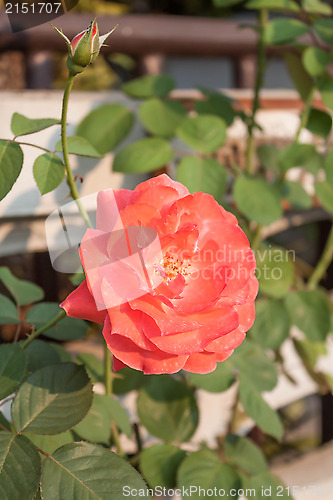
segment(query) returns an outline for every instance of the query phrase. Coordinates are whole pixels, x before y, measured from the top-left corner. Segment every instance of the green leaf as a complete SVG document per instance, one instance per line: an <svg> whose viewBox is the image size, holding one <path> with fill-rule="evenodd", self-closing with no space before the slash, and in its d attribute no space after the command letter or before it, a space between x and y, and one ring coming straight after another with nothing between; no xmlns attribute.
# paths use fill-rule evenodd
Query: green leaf
<svg viewBox="0 0 333 500"><path fill-rule="evenodd" d="M183 105L175 101L163 101L158 98L151 98L141 104L138 113L139 118L146 129L151 133L155 135L167 138L172 137L175 133L175 131L187 114L187 112Z"/></svg>
<svg viewBox="0 0 333 500"><path fill-rule="evenodd" d="M333 211L333 186L326 181L322 181L324 182L315 183L315 192L320 202L325 210L332 213Z"/></svg>
<svg viewBox="0 0 333 500"><path fill-rule="evenodd" d="M137 98L164 97L171 92L170 91L174 89L175 85L175 81L171 76L164 74L160 74L158 75L150 75L144 76L137 78L125 83L121 86L121 90L132 97Z"/></svg>
<svg viewBox="0 0 333 500"><path fill-rule="evenodd" d="M216 369L212 372L204 375L191 373L189 375L189 379L190 383L197 387L212 393L217 393L225 391L230 388L235 381L232 364L228 361L223 361L225 362L217 363Z"/></svg>
<svg viewBox="0 0 333 500"><path fill-rule="evenodd" d="M303 0L303 9L310 14L315 14L330 15L332 14L332 10L330 6L326 3L322 1L318 0Z"/></svg>
<svg viewBox="0 0 333 500"><path fill-rule="evenodd" d="M279 44L288 42L308 32L310 28L305 24L297 19L285 18L280 18L269 22L265 28L264 37L265 43L269 45Z"/></svg>
<svg viewBox="0 0 333 500"><path fill-rule="evenodd" d="M60 320L56 325L46 330L43 334L45 336L57 340L80 340L85 336L89 327L85 321L80 319L66 317ZM38 329L56 317L62 310L57 303L48 302L44 302L36 305L29 309L25 321L33 325Z"/></svg>
<svg viewBox="0 0 333 500"><path fill-rule="evenodd" d="M72 443L62 447L55 452L52 457L47 457L45 461L42 475L41 486L43 500L89 500L124 500L124 496L129 496L132 489L140 491L144 494L145 499L151 499L144 481L138 472L125 461L114 453L100 446L87 443Z"/></svg>
<svg viewBox="0 0 333 500"><path fill-rule="evenodd" d="M329 53L317 47L307 47L303 53L302 58L303 63L305 68L311 76L316 77L324 73L328 64L331 62L331 58Z"/></svg>
<svg viewBox="0 0 333 500"><path fill-rule="evenodd" d="M287 309L282 301L273 299L265 299L256 302L256 309L255 322L251 329L251 335L263 348L277 349L288 337L290 329L290 321Z"/></svg>
<svg viewBox="0 0 333 500"><path fill-rule="evenodd" d="M333 82L332 78L328 75L325 75L320 81L318 84L318 90L320 91L322 99L324 103L328 108L333 109Z"/></svg>
<svg viewBox="0 0 333 500"><path fill-rule="evenodd" d="M23 163L23 153L21 148L16 142L0 140L0 201L7 195L12 188L18 177L22 169Z"/></svg>
<svg viewBox="0 0 333 500"><path fill-rule="evenodd" d="M333 187L333 150L331 150L327 155L325 159L325 163L324 163L326 178L327 182Z"/></svg>
<svg viewBox="0 0 333 500"><path fill-rule="evenodd" d="M150 172L168 163L173 158L173 153L168 142L160 138L144 138L129 145L116 154L113 165L113 171L127 173L139 173Z"/></svg>
<svg viewBox="0 0 333 500"><path fill-rule="evenodd" d="M85 137L79 136L71 136L67 137L68 149L69 154L72 154L82 156L100 158L102 155L95 148ZM55 151L62 152L62 142L63 141L59 140L56 145Z"/></svg>
<svg viewBox="0 0 333 500"><path fill-rule="evenodd" d="M43 367L60 362L60 357L56 351L50 346L50 344L39 339L35 339L34 341L29 344L25 351L27 354L27 369L29 372L33 372Z"/></svg>
<svg viewBox="0 0 333 500"><path fill-rule="evenodd" d="M93 384L99 382L104 382L104 366L103 362L94 355L89 353L80 353L75 360L79 364L83 364Z"/></svg>
<svg viewBox="0 0 333 500"><path fill-rule="evenodd" d="M37 285L24 280L19 279L15 277L7 267L0 267L0 280L11 294L15 300L16 303L22 306L35 302L42 300L44 296L43 290Z"/></svg>
<svg viewBox="0 0 333 500"><path fill-rule="evenodd" d="M270 170L278 174L280 170L278 162L279 149L275 145L263 144L257 148L257 153L259 160L261 164L265 169Z"/></svg>
<svg viewBox="0 0 333 500"><path fill-rule="evenodd" d="M217 7L227 7L235 5L242 2L244 0L213 0L214 5Z"/></svg>
<svg viewBox="0 0 333 500"><path fill-rule="evenodd" d="M134 390L137 390L145 384L149 380L150 376L145 376L143 373L128 367L126 367L117 372L117 377L113 381L113 390L114 394L119 395L127 393Z"/></svg>
<svg viewBox="0 0 333 500"><path fill-rule="evenodd" d="M305 102L313 88L314 84L313 80L305 69L302 62L302 58L300 54L289 51L283 54L284 59L290 75L292 80L295 87L299 93L303 101Z"/></svg>
<svg viewBox="0 0 333 500"><path fill-rule="evenodd" d="M49 454L53 454L57 449L66 444L74 442L74 437L72 432L68 431L60 434L52 435L40 435L36 434L24 433L24 434L33 444L41 449L45 452Z"/></svg>
<svg viewBox="0 0 333 500"><path fill-rule="evenodd" d="M313 28L318 36L324 41L329 44L333 44L333 19L327 19L323 18L321 19L317 19L313 24Z"/></svg>
<svg viewBox="0 0 333 500"><path fill-rule="evenodd" d="M277 372L274 363L270 360L261 346L250 340L246 339L237 349L234 354L232 360L235 366L240 373L241 376L249 381L260 391L270 391L276 386L278 379Z"/></svg>
<svg viewBox="0 0 333 500"><path fill-rule="evenodd" d="M41 194L43 195L54 190L54 189L60 185L64 178L65 174L65 167L61 159L56 155L51 153L47 153L38 157L35 161L33 167L33 174L38 188Z"/></svg>
<svg viewBox="0 0 333 500"><path fill-rule="evenodd" d="M93 402L92 406L86 416L79 424L75 426L74 431L83 439L91 442L109 444L110 440L110 424L112 420L130 439L132 431L131 425L127 413L115 399L109 396L105 395L94 394Z"/></svg>
<svg viewBox="0 0 333 500"><path fill-rule="evenodd" d="M195 109L198 114L209 115L214 115L218 116L229 126L233 123L234 119L237 115L237 114L233 108L230 99L221 94L217 93L211 93L206 100L202 100L196 101L194 105Z"/></svg>
<svg viewBox="0 0 333 500"><path fill-rule="evenodd" d="M267 471L268 472L263 472L253 477L248 478L248 482L247 487L250 490L254 489L253 493L256 500L267 500L268 497L272 500L292 500L292 498L284 484L280 479L271 473Z"/></svg>
<svg viewBox="0 0 333 500"><path fill-rule="evenodd" d="M162 487L169 489L174 488L176 484L176 476L178 467L186 455L186 452L172 445L158 444L145 449L140 455L140 469L142 474L151 488Z"/></svg>
<svg viewBox="0 0 333 500"><path fill-rule="evenodd" d="M98 107L85 116L78 126L77 131L77 135L87 140L100 155L104 155L115 148L126 136L132 128L134 121L134 117L133 113L123 106L118 104L109 104Z"/></svg>
<svg viewBox="0 0 333 500"><path fill-rule="evenodd" d="M220 201L227 188L227 181L228 179L225 167L216 160L211 158L202 158L194 156L187 156L182 159L178 165L177 172L177 180L185 185L189 190L192 193L200 191L210 194L218 201Z"/></svg>
<svg viewBox="0 0 333 500"><path fill-rule="evenodd" d="M12 117L11 125L11 129L13 133L16 137L19 136L26 135L41 131L54 125L61 124L61 121L57 119L31 119L24 116L18 113L14 113Z"/></svg>
<svg viewBox="0 0 333 500"><path fill-rule="evenodd" d="M312 291L299 291L288 294L285 301L292 323L305 333L307 340L320 342L325 340L330 330L331 322L329 305L326 296L321 292L317 290Z"/></svg>
<svg viewBox="0 0 333 500"><path fill-rule="evenodd" d="M276 298L282 298L287 294L294 280L294 268L292 260L289 259L289 252L284 249L273 247L275 248L265 248L258 250L256 255L257 267L256 275L259 281L259 288L261 292L266 294L271 297ZM293 257L294 259L294 252L290 251Z"/></svg>
<svg viewBox="0 0 333 500"><path fill-rule="evenodd" d="M17 307L13 304L13 302L5 296L1 294L0 295L0 324L16 324L20 323L20 319L18 313Z"/></svg>
<svg viewBox="0 0 333 500"><path fill-rule="evenodd" d="M280 419L276 411L271 408L262 397L260 393L252 384L252 383L240 374L240 382L239 387L240 399L245 411L263 431L279 439L282 437L283 431L283 427Z"/></svg>
<svg viewBox="0 0 333 500"><path fill-rule="evenodd" d="M212 153L219 149L225 141L226 137L226 125L224 121L217 116L209 115L201 115L194 117L188 117L183 120L180 126L177 130L177 135L189 146L202 153Z"/></svg>
<svg viewBox="0 0 333 500"><path fill-rule="evenodd" d="M233 192L238 207L246 217L264 226L273 222L277 219L282 216L282 208L279 190L262 179L256 179L243 176L239 176L236 180L234 185Z"/></svg>
<svg viewBox="0 0 333 500"><path fill-rule="evenodd" d="M233 495L233 490L238 490L241 486L241 481L239 476L235 469L229 465L222 462L216 452L208 449L202 449L184 458L178 470L178 486L189 490L192 486L191 495L191 500L199 500L203 498L199 491L199 486L204 490L225 490L225 497L232 497L236 499L239 497Z"/></svg>
<svg viewBox="0 0 333 500"><path fill-rule="evenodd" d="M310 132L321 137L326 138L330 134L332 127L332 119L331 115L326 112L316 108L311 108L308 120L305 126Z"/></svg>
<svg viewBox="0 0 333 500"><path fill-rule="evenodd" d="M282 197L286 199L293 207L301 209L309 209L312 205L312 197L308 194L300 183L295 181L284 181L281 187L281 193Z"/></svg>
<svg viewBox="0 0 333 500"><path fill-rule="evenodd" d="M293 339L294 346L298 354L302 359L306 363L310 363L311 367L315 367L315 366L319 357L327 355L327 350L326 346L324 342L313 342L306 339L305 340Z"/></svg>
<svg viewBox="0 0 333 500"><path fill-rule="evenodd" d="M26 369L26 354L21 348L19 344L0 344L0 400L14 392L24 377Z"/></svg>
<svg viewBox="0 0 333 500"><path fill-rule="evenodd" d="M304 144L294 143L280 151L279 157L279 162L281 169L285 171L293 167L302 167L314 174L318 172L321 167L322 160L321 157L314 146L310 144Z"/></svg>
<svg viewBox="0 0 333 500"><path fill-rule="evenodd" d="M39 455L35 447L26 437L19 435L15 436L8 432L0 431L0 496L1 500L25 500L32 499L37 491L39 485L41 464Z"/></svg>
<svg viewBox="0 0 333 500"><path fill-rule="evenodd" d="M241 468L246 472L254 475L267 470L268 466L266 459L261 449L248 439L237 435L228 434L223 444L225 454L228 460L231 464Z"/></svg>
<svg viewBox="0 0 333 500"><path fill-rule="evenodd" d="M265 9L283 11L299 12L300 8L297 3L292 0L251 0L246 3L246 9Z"/></svg>
<svg viewBox="0 0 333 500"><path fill-rule="evenodd" d="M149 379L148 384L141 388L138 399L138 414L142 423L151 434L167 442L178 441L188 441L195 431L198 424L198 410L192 390L182 383L169 376L154 376Z"/></svg>
<svg viewBox="0 0 333 500"><path fill-rule="evenodd" d="M45 367L31 374L20 387L12 404L12 416L13 422L18 432L26 431L38 434L57 434L70 429L82 420L87 413L92 403L92 386L83 366L79 366L72 363L61 363Z"/></svg>
<svg viewBox="0 0 333 500"><path fill-rule="evenodd" d="M57 353L61 362L68 362L72 361L72 357L69 351L65 350L59 343L53 342L48 342L48 346L49 344Z"/></svg>

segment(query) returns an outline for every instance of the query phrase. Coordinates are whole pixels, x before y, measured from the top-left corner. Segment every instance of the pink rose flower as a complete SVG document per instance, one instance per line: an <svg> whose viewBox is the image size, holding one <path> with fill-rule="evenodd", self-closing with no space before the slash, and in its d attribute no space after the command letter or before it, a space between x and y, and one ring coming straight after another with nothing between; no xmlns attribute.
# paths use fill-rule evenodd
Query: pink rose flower
<svg viewBox="0 0 333 500"><path fill-rule="evenodd" d="M113 356L113 366L115 371L127 366L142 371L146 374L174 373L182 369L191 372L204 374L215 370L217 362L225 361L244 339L247 331L253 324L255 315L254 300L258 291L258 283L255 277L255 259L246 236L239 226L234 215L222 208L211 195L198 192L191 195L185 186L172 180L166 175L160 175L138 185L134 190L101 191L98 196L97 213L97 230L88 229L82 241L80 249L81 260L86 273L86 279L61 305L69 316L86 319L104 324L103 335ZM114 200L116 200L118 219L114 212ZM153 234L157 234L158 246L153 240ZM110 231L122 227L124 232Z"/></svg>

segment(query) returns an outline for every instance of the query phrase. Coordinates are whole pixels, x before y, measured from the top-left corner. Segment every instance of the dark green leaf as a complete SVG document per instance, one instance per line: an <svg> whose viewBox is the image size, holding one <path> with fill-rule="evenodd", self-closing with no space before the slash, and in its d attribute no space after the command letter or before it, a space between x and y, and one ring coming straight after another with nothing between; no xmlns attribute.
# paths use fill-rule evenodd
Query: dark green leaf
<svg viewBox="0 0 333 500"><path fill-rule="evenodd" d="M329 184L329 182L325 181L314 184L316 185L315 186L315 192L324 209L328 211L329 212L333 212L333 185Z"/></svg>
<svg viewBox="0 0 333 500"><path fill-rule="evenodd" d="M186 441L190 439L194 432L198 424L198 410L192 390L182 383L175 380L169 376L155 376L150 378L148 384L141 388L138 399L138 413L142 423L150 433L167 442L178 441Z"/></svg>
<svg viewBox="0 0 333 500"><path fill-rule="evenodd" d="M1 294L0 295L0 324L16 324L20 323L20 321L17 308L10 299L9 299L5 296Z"/></svg>
<svg viewBox="0 0 333 500"><path fill-rule="evenodd" d="M33 445L26 437L19 435L15 436L8 432L0 431L0 496L1 500L28 500L32 499L37 491L39 485L41 464L39 455L36 449Z"/></svg>
<svg viewBox="0 0 333 500"><path fill-rule="evenodd" d="M60 362L60 357L56 351L50 346L50 344L39 339L35 339L34 341L29 344L25 351L27 354L27 369L29 372L33 372L43 367Z"/></svg>
<svg viewBox="0 0 333 500"><path fill-rule="evenodd" d="M282 11L287 10L285 11L299 12L300 8L297 3L292 0L251 0L246 3L246 8L251 9L265 9Z"/></svg>
<svg viewBox="0 0 333 500"><path fill-rule="evenodd" d="M65 174L65 167L61 159L57 155L49 153L47 153L38 157L35 161L33 167L33 174L38 188L42 195L43 195L53 190L60 185L64 178Z"/></svg>
<svg viewBox="0 0 333 500"><path fill-rule="evenodd" d="M60 320L56 325L46 330L43 334L45 336L57 340L78 340L83 338L87 332L88 328L88 324L84 320L67 317ZM61 309L57 303L43 302L43 303L35 305L28 311L26 318L26 322L33 324L37 330L38 329L56 317L62 309Z"/></svg>
<svg viewBox="0 0 333 500"><path fill-rule="evenodd" d="M95 109L88 114L84 118L77 128L77 135L86 139L94 148L97 152L103 155L112 150L123 140L132 128L134 121L134 115L124 106L117 104L107 104Z"/></svg>
<svg viewBox="0 0 333 500"><path fill-rule="evenodd" d="M305 24L297 19L285 18L280 18L269 22L265 29L264 35L265 43L269 45L284 43L288 42L308 32L310 28Z"/></svg>
<svg viewBox="0 0 333 500"><path fill-rule="evenodd" d="M117 372L118 377L113 380L113 390L114 394L118 395L127 393L134 390L137 390L144 385L148 381L150 377L145 375L141 372L132 369L128 367L126 367Z"/></svg>
<svg viewBox="0 0 333 500"><path fill-rule="evenodd" d="M61 363L42 368L30 375L20 387L17 393L12 406L12 418L15 426L19 432L26 431L38 434L57 434L70 429L82 420L87 413L92 403L92 386L83 366L79 366L72 363Z"/></svg>
<svg viewBox="0 0 333 500"><path fill-rule="evenodd" d="M262 397L259 391L241 374L239 387L240 399L245 411L263 431L279 439L282 437L283 431L283 427L280 419L278 415L266 402Z"/></svg>
<svg viewBox="0 0 333 500"><path fill-rule="evenodd" d="M176 475L178 467L186 455L186 452L172 445L157 444L149 447L142 452L140 456L140 469L149 486L153 488L160 487L164 487L168 489L174 488L176 483Z"/></svg>
<svg viewBox="0 0 333 500"><path fill-rule="evenodd" d="M234 495L234 490L237 491L241 486L240 477L234 468L227 464L222 462L216 452L208 449L202 449L186 457L182 462L178 470L178 484L180 488L188 489L192 488L191 500L202 500L202 496L199 492L199 486L204 490L225 490L225 497L232 497L236 499L239 497Z"/></svg>
<svg viewBox="0 0 333 500"><path fill-rule="evenodd" d="M325 165L324 163L325 169L326 179L329 184L333 187L333 150L331 150L327 155L325 159Z"/></svg>
<svg viewBox="0 0 333 500"><path fill-rule="evenodd" d="M326 138L330 134L332 127L332 119L331 115L319 109L311 108L308 120L306 124L306 128L311 132L316 135Z"/></svg>
<svg viewBox="0 0 333 500"><path fill-rule="evenodd" d="M303 331L309 341L318 341L320 342L325 340L330 330L331 323L329 303L325 295L321 291L315 290L313 291L299 291L288 294L285 301L287 308L289 312L292 324L293 324Z"/></svg>
<svg viewBox="0 0 333 500"><path fill-rule="evenodd" d="M318 0L303 0L303 7L305 11L311 14L315 14L330 15L332 14L332 10L330 6L326 3L322 1Z"/></svg>
<svg viewBox="0 0 333 500"><path fill-rule="evenodd" d="M318 84L318 88L321 94L322 99L324 103L328 108L333 109L333 82L332 78L328 75L327 75L322 78Z"/></svg>
<svg viewBox="0 0 333 500"><path fill-rule="evenodd" d="M173 158L173 153L168 142L160 138L144 138L129 145L116 154L113 165L113 170L117 172L130 173L139 173L150 172L168 163Z"/></svg>
<svg viewBox="0 0 333 500"><path fill-rule="evenodd" d="M324 73L326 69L326 67L330 62L331 58L329 53L317 47L307 47L303 53L302 58L303 63L305 68L311 76L316 77Z"/></svg>
<svg viewBox="0 0 333 500"><path fill-rule="evenodd" d="M145 128L151 133L155 135L167 138L173 136L177 127L179 126L187 112L183 105L175 101L164 101L158 98L152 98L142 103L139 109L138 114L141 121Z"/></svg>
<svg viewBox="0 0 333 500"><path fill-rule="evenodd" d="M262 347L266 348L275 349L279 347L289 335L290 327L290 322L287 310L283 302L279 300L271 299L256 301L256 311L255 322L251 329L251 335Z"/></svg>
<svg viewBox="0 0 333 500"><path fill-rule="evenodd" d="M212 153L219 149L225 141L226 137L226 125L224 121L218 117L213 115L201 115L194 117L188 117L183 120L180 126L177 130L177 135L189 146L202 153Z"/></svg>
<svg viewBox="0 0 333 500"><path fill-rule="evenodd" d="M313 27L317 35L324 41L329 44L333 44L333 19L329 19L321 18L323 19L318 19L313 23Z"/></svg>
<svg viewBox="0 0 333 500"><path fill-rule="evenodd" d="M41 449L45 452L49 454L53 454L57 449L66 444L74 442L74 437L72 432L68 431L60 434L52 435L40 435L36 434L24 433L25 436L28 437L33 444Z"/></svg>
<svg viewBox="0 0 333 500"><path fill-rule="evenodd" d="M235 5L242 2L244 0L213 0L214 5L217 7L227 7Z"/></svg>
<svg viewBox="0 0 333 500"><path fill-rule="evenodd" d="M286 63L289 73L292 79L293 83L295 87L299 93L303 101L306 101L314 85L314 82L303 66L302 59L300 54L289 51L283 54L284 59Z"/></svg>
<svg viewBox="0 0 333 500"><path fill-rule="evenodd" d="M249 381L260 391L270 391L276 386L278 378L276 369L274 363L270 360L261 346L250 340L246 339L237 349L232 357L232 361L242 377L243 378Z"/></svg>
<svg viewBox="0 0 333 500"><path fill-rule="evenodd" d="M278 162L279 150L276 146L267 144L263 144L257 148L257 153L259 160L261 164L265 169L270 170L276 173L278 173L280 170Z"/></svg>
<svg viewBox="0 0 333 500"><path fill-rule="evenodd" d="M312 199L309 194L308 194L300 183L295 181L284 181L281 187L281 194L293 207L301 209L309 209L312 205Z"/></svg>
<svg viewBox="0 0 333 500"><path fill-rule="evenodd" d="M160 74L158 75L149 75L140 77L132 80L123 84L121 87L122 90L129 95L135 98L162 97L166 96L175 87L175 83L173 78L168 75Z"/></svg>
<svg viewBox="0 0 333 500"><path fill-rule="evenodd" d="M18 177L22 169L23 163L23 153L21 148L16 142L0 140L0 201L7 195L12 188Z"/></svg>
<svg viewBox="0 0 333 500"><path fill-rule="evenodd" d="M130 438L132 430L130 422L127 413L115 399L109 396L105 395L94 394L93 404L86 416L79 424L75 426L74 431L81 437L86 440L91 442L108 444L110 440L110 425L112 421Z"/></svg>
<svg viewBox="0 0 333 500"><path fill-rule="evenodd" d="M189 375L189 379L190 383L197 387L205 390L209 392L216 393L222 392L228 389L235 382L235 378L232 365L229 360L224 362L218 363L216 369L212 372L204 375L191 373Z"/></svg>
<svg viewBox="0 0 333 500"><path fill-rule="evenodd" d="M211 115L218 115L229 127L233 121L237 114L233 109L231 101L223 95L217 93L213 94L213 93L205 100L200 100L195 102L195 109L198 114Z"/></svg>
<svg viewBox="0 0 333 500"><path fill-rule="evenodd" d="M76 362L84 365L87 372L93 384L99 382L104 382L104 367L103 362L94 355L89 353L81 353L76 357Z"/></svg>
<svg viewBox="0 0 333 500"><path fill-rule="evenodd" d="M256 255L257 265L257 270L256 275L259 281L259 288L261 292L266 294L271 297L276 298L282 298L287 294L294 280L294 268L292 260L289 257L289 252L284 249L276 248L265 248L258 251ZM290 251L293 259L295 254L291 251Z"/></svg>
<svg viewBox="0 0 333 500"><path fill-rule="evenodd" d="M148 493L146 484L138 472L125 461L114 453L100 446L87 443L73 443L64 446L57 450L52 457L46 458L42 475L41 487L43 500L95 500L123 500L126 495L130 496L131 489L140 490L144 495L145 499L152 500Z"/></svg>
<svg viewBox="0 0 333 500"><path fill-rule="evenodd" d="M220 201L227 188L227 173L225 167L216 160L211 158L202 158L194 156L186 156L180 162L177 171L177 180L185 185L189 190L192 193L199 191L213 195L217 201Z"/></svg>
<svg viewBox="0 0 333 500"><path fill-rule="evenodd" d="M247 485L248 490L254 489L254 497L257 500L267 500L268 497L272 500L292 500L291 496L281 480L274 475L267 471L268 472L262 472L255 476L248 479L249 483Z"/></svg>
<svg viewBox="0 0 333 500"><path fill-rule="evenodd" d="M0 344L0 400L11 394L18 386L24 377L26 369L26 354L21 348L19 344Z"/></svg>
<svg viewBox="0 0 333 500"><path fill-rule="evenodd" d="M15 300L17 304L21 305L21 306L25 305L42 300L44 296L43 290L37 285L24 280L19 279L15 277L7 267L0 267L0 279L7 289L11 294Z"/></svg>
<svg viewBox="0 0 333 500"><path fill-rule="evenodd" d="M282 215L282 208L280 195L278 189L264 181L263 179L256 179L243 176L239 176L236 180L233 191L236 203L243 214L250 219L261 225L267 225L273 222Z"/></svg>
<svg viewBox="0 0 333 500"><path fill-rule="evenodd" d="M61 124L60 120L54 119L31 119L24 116L18 113L14 113L12 117L11 125L11 129L14 135L17 136L27 135L33 133L41 131L54 125Z"/></svg>
<svg viewBox="0 0 333 500"><path fill-rule="evenodd" d="M229 460L231 464L239 467L249 474L257 474L268 469L268 465L265 457L261 449L248 439L237 435L229 434L224 441L224 451L228 460Z"/></svg>
<svg viewBox="0 0 333 500"><path fill-rule="evenodd" d="M48 343L57 353L59 357L61 362L68 362L72 361L72 357L69 351L65 350L61 345L55 342L48 342Z"/></svg>
<svg viewBox="0 0 333 500"><path fill-rule="evenodd" d="M294 143L282 150L279 155L279 163L282 170L287 170L293 167L302 167L314 174L318 172L322 165L322 159L314 146L310 144L304 144Z"/></svg>
<svg viewBox="0 0 333 500"><path fill-rule="evenodd" d="M85 137L79 136L70 136L72 137L67 137L68 149L69 154L73 154L81 156L100 158L102 156L95 148ZM56 151L62 152L62 143L60 139L56 145Z"/></svg>

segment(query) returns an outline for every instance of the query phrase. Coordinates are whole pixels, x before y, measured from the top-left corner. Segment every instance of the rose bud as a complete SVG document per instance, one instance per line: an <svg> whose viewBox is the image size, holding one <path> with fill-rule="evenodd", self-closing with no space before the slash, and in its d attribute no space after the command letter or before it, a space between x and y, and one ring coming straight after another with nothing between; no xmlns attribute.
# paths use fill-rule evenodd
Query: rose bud
<svg viewBox="0 0 333 500"><path fill-rule="evenodd" d="M95 60L106 38L115 30L116 26L109 32L105 35L99 36L98 26L95 19L86 30L84 30L75 36L71 42L60 30L54 27L59 34L66 40L69 50L69 56L67 60L67 65L70 73L73 75L80 73L91 63Z"/></svg>

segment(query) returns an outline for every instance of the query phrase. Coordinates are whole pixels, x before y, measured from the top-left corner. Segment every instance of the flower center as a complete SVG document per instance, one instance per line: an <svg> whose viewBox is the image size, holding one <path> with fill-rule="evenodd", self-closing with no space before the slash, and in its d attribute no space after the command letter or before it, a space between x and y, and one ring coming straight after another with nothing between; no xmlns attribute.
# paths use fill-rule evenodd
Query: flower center
<svg viewBox="0 0 333 500"><path fill-rule="evenodd" d="M171 281L175 279L179 274L186 276L190 274L188 269L191 265L190 263L182 260L175 256L170 255L166 255L163 260L159 264L155 264L154 268L156 273L157 273L162 277L164 281Z"/></svg>

